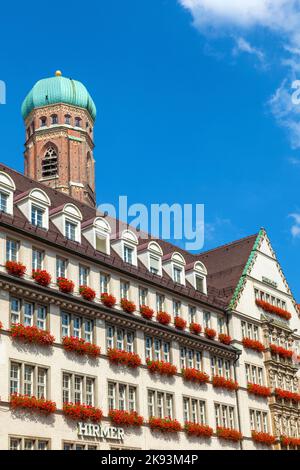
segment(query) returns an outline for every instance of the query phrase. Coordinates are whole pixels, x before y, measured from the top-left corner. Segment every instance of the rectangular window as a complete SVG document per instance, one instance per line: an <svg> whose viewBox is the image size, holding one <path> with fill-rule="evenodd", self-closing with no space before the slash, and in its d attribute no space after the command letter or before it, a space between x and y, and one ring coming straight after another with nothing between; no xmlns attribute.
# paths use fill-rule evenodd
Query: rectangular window
<svg viewBox="0 0 300 470"><path fill-rule="evenodd" d="M110 325L106 325L106 339L107 349L115 348L120 350L124 350L128 352L135 352L135 335L133 331L117 327Z"/></svg>
<svg viewBox="0 0 300 470"><path fill-rule="evenodd" d="M37 397L40 398L45 398L47 393L46 394L47 375L47 369L42 368L38 367L37 376Z"/></svg>
<svg viewBox="0 0 300 470"><path fill-rule="evenodd" d="M69 336L73 336L77 338L82 338L86 341L92 343L94 338L94 323L92 319L76 316L78 315L72 315L68 312L62 311L61 314L61 332L62 338Z"/></svg>
<svg viewBox="0 0 300 470"><path fill-rule="evenodd" d="M263 385L264 382L263 377L263 369L260 367L254 365L246 364L245 363L246 376L247 382L250 382L256 384Z"/></svg>
<svg viewBox="0 0 300 470"><path fill-rule="evenodd" d="M228 428L233 429L235 429L235 414L234 407L228 405L220 404L215 404L215 415L216 427L220 427L219 426Z"/></svg>
<svg viewBox="0 0 300 470"><path fill-rule="evenodd" d="M128 411L137 411L137 391L136 387L128 384L116 382L108 381L108 405L109 409L116 409Z"/></svg>
<svg viewBox="0 0 300 470"><path fill-rule="evenodd" d="M89 273L89 268L81 265L79 267L79 284L80 286L84 286L88 285Z"/></svg>
<svg viewBox="0 0 300 470"><path fill-rule="evenodd" d="M47 309L45 306L39 305L37 307L37 327L42 330L46 330Z"/></svg>
<svg viewBox="0 0 300 470"><path fill-rule="evenodd" d="M154 416L162 418L166 417L173 418L174 414L174 400L172 394L155 390L148 390L148 409L149 417Z"/></svg>
<svg viewBox="0 0 300 470"><path fill-rule="evenodd" d="M20 393L20 377L21 365L17 363L11 363L10 374L10 394Z"/></svg>
<svg viewBox="0 0 300 470"><path fill-rule="evenodd" d="M196 307L192 306L189 306L188 309L188 313L189 323L195 323L196 321Z"/></svg>
<svg viewBox="0 0 300 470"><path fill-rule="evenodd" d="M166 362L170 362L170 343L165 341L158 338L154 338L146 336L145 339L145 352L146 358L148 358L151 360L162 360Z"/></svg>
<svg viewBox="0 0 300 470"><path fill-rule="evenodd" d="M15 240L9 239L7 239L6 242L6 260L9 261L18 261L18 256L19 242Z"/></svg>
<svg viewBox="0 0 300 470"><path fill-rule="evenodd" d="M220 316L218 318L218 333L221 334L227 333L226 332L226 326L224 317Z"/></svg>
<svg viewBox="0 0 300 470"><path fill-rule="evenodd" d="M250 422L251 430L254 431L267 433L269 429L268 422L268 413L263 411L259 410L250 409L249 412L250 418Z"/></svg>
<svg viewBox="0 0 300 470"><path fill-rule="evenodd" d="M106 274L102 273L100 273L100 293L109 293L109 284L110 276Z"/></svg>
<svg viewBox="0 0 300 470"><path fill-rule="evenodd" d="M182 268L175 266L173 268L173 278L174 282L181 284L183 283L183 272Z"/></svg>
<svg viewBox="0 0 300 470"><path fill-rule="evenodd" d="M156 308L157 312L164 311L165 303L165 296L162 294L156 294Z"/></svg>
<svg viewBox="0 0 300 470"><path fill-rule="evenodd" d="M2 192L0 192L0 211L3 212L7 213L8 207L8 195Z"/></svg>
<svg viewBox="0 0 300 470"><path fill-rule="evenodd" d="M66 220L65 223L65 235L67 239L74 241L76 241L76 236L77 224L74 223L68 220Z"/></svg>
<svg viewBox="0 0 300 470"><path fill-rule="evenodd" d="M66 373L63 373L63 381L62 385L63 397L63 403L67 403L71 402L71 375Z"/></svg>
<svg viewBox="0 0 300 470"><path fill-rule="evenodd" d="M32 250L32 269L35 270L41 270L43 267L44 252L38 249L34 248Z"/></svg>
<svg viewBox="0 0 300 470"><path fill-rule="evenodd" d="M149 259L150 271L151 273L156 274L158 275L160 272L160 259L154 256L150 255Z"/></svg>
<svg viewBox="0 0 300 470"><path fill-rule="evenodd" d="M49 445L49 440L33 438L14 437L10 437L9 440L9 449L12 450L47 450L50 448Z"/></svg>
<svg viewBox="0 0 300 470"><path fill-rule="evenodd" d="M133 248L128 246L129 245L124 245L123 251L124 259L125 262L130 264L134 264L134 250Z"/></svg>
<svg viewBox="0 0 300 470"><path fill-rule="evenodd" d="M143 287L139 287L139 303L140 307L144 305L147 305L148 290L147 289Z"/></svg>
<svg viewBox="0 0 300 470"><path fill-rule="evenodd" d="M13 324L17 323L21 323L21 302L19 299L15 298L11 298L10 303L10 311L11 323Z"/></svg>
<svg viewBox="0 0 300 470"><path fill-rule="evenodd" d="M180 316L181 312L181 302L176 300L173 300L173 313L174 317Z"/></svg>
<svg viewBox="0 0 300 470"><path fill-rule="evenodd" d="M28 326L32 326L33 324L34 305L34 304L26 302L24 302L24 325Z"/></svg>
<svg viewBox="0 0 300 470"><path fill-rule="evenodd" d="M211 322L211 316L210 312L204 312L204 327L206 328L210 328Z"/></svg>
<svg viewBox="0 0 300 470"><path fill-rule="evenodd" d="M42 208L32 205L31 208L31 224L36 226L39 227L43 227L43 221L44 211Z"/></svg>
<svg viewBox="0 0 300 470"><path fill-rule="evenodd" d="M129 283L125 281L120 281L120 290L121 298L123 298L128 300L129 296Z"/></svg>
<svg viewBox="0 0 300 470"><path fill-rule="evenodd" d="M10 367L10 395L15 393L38 397L47 399L47 376L48 372L47 368L42 367L24 363L11 362Z"/></svg>
<svg viewBox="0 0 300 470"><path fill-rule="evenodd" d="M222 376L228 379L232 378L231 363L229 360L226 360L221 357L212 356L211 359L211 371L213 376L216 375Z"/></svg>
<svg viewBox="0 0 300 470"><path fill-rule="evenodd" d="M184 347L181 347L180 350L181 368L194 368L198 370L201 370L202 362L202 356L200 351L198 351Z"/></svg>
<svg viewBox="0 0 300 470"><path fill-rule="evenodd" d="M57 278L61 277L65 278L67 274L66 275L67 267L67 260L63 258L59 257L57 257L56 260L56 274Z"/></svg>
<svg viewBox="0 0 300 470"><path fill-rule="evenodd" d="M183 399L184 417L184 421L190 421L194 423L201 424L203 425L206 424L206 406L205 401L193 398L188 397L184 397Z"/></svg>
<svg viewBox="0 0 300 470"><path fill-rule="evenodd" d="M64 312L63 311L61 315L62 321L62 337L70 336L70 316L68 313Z"/></svg>
<svg viewBox="0 0 300 470"><path fill-rule="evenodd" d="M67 372L63 372L62 377L62 389L63 403L73 402L74 403L86 404L94 407L95 401L95 378L83 375L73 374Z"/></svg>
<svg viewBox="0 0 300 470"><path fill-rule="evenodd" d="M195 277L196 285L196 290L203 293L204 291L204 278L201 277L196 275Z"/></svg>

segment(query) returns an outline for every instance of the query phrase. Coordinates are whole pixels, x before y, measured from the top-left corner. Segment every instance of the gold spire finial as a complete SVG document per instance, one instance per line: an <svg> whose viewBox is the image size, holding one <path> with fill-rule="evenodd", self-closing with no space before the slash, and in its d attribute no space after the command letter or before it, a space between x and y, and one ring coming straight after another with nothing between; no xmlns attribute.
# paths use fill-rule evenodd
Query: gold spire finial
<svg viewBox="0 0 300 470"><path fill-rule="evenodd" d="M62 76L62 72L59 70L58 69L55 73L55 76Z"/></svg>

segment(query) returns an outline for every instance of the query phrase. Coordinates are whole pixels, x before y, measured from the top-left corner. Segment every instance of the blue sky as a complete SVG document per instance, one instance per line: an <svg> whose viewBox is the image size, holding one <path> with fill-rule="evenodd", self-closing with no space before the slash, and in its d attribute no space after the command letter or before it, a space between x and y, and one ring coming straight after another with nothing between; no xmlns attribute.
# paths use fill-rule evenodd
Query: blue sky
<svg viewBox="0 0 300 470"><path fill-rule="evenodd" d="M205 203L206 229L204 250L256 232L262 226L266 228L294 293L300 300L300 202L299 198L300 160L299 155L300 139L299 110L290 106L291 84L300 74L300 39L298 32L300 21L299 0L244 0L240 2L228 0L225 12L221 0L98 0L85 3L74 1L70 4L54 1L49 4L37 2L1 5L1 23L0 78L7 84L7 104L0 107L2 161L22 172L24 132L20 109L23 98L38 79L53 75L56 69L61 69L64 75L80 80L87 86L97 105L98 115L95 130L98 202L117 203L119 195L128 195L129 203Z"/></svg>

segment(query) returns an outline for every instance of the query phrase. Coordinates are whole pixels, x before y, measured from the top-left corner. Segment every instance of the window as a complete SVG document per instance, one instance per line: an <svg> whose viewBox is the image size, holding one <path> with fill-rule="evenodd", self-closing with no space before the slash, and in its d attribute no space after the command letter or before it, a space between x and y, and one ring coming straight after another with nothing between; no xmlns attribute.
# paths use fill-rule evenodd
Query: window
<svg viewBox="0 0 300 470"><path fill-rule="evenodd" d="M79 268L79 285L82 286L88 285L89 273L89 268L88 268L84 266L80 265Z"/></svg>
<svg viewBox="0 0 300 470"><path fill-rule="evenodd" d="M27 326L32 326L34 325L41 329L46 330L47 328L47 316L48 310L47 306L41 304L28 302L11 296L10 301L10 318L11 324L19 323L23 324Z"/></svg>
<svg viewBox="0 0 300 470"><path fill-rule="evenodd" d="M73 402L74 403L86 404L91 406L95 406L95 378L93 377L76 374L67 372L63 372L62 377L62 391L63 403Z"/></svg>
<svg viewBox="0 0 300 470"><path fill-rule="evenodd" d="M162 340L158 338L154 338L147 336L145 338L145 356L151 360L162 360L166 362L170 362L170 343L166 341Z"/></svg>
<svg viewBox="0 0 300 470"><path fill-rule="evenodd" d="M163 418L167 417L172 419L174 415L174 411L173 394L168 393L155 390L148 390L148 410L149 418L152 416Z"/></svg>
<svg viewBox="0 0 300 470"><path fill-rule="evenodd" d="M250 423L251 431L254 431L267 433L269 429L268 422L268 413L263 411L250 409L249 411L250 415Z"/></svg>
<svg viewBox="0 0 300 470"><path fill-rule="evenodd" d="M11 437L9 437L9 449L12 450L49 450L50 448L49 440L36 438Z"/></svg>
<svg viewBox="0 0 300 470"><path fill-rule="evenodd" d="M242 321L241 322L242 337L245 338L245 337L256 340L259 340L259 333L258 326L248 322Z"/></svg>
<svg viewBox="0 0 300 470"><path fill-rule="evenodd" d="M224 427L232 429L235 429L235 416L234 407L229 406L227 405L219 404L215 404L215 415L216 427Z"/></svg>
<svg viewBox="0 0 300 470"><path fill-rule="evenodd" d="M173 278L174 282L181 284L183 283L183 270L182 268L177 266L173 266Z"/></svg>
<svg viewBox="0 0 300 470"><path fill-rule="evenodd" d="M156 257L152 255L150 255L149 258L149 268L151 273L159 275L161 271L161 258Z"/></svg>
<svg viewBox="0 0 300 470"><path fill-rule="evenodd" d="M40 120L40 126L43 127L47 125L47 118L45 117L41 117Z"/></svg>
<svg viewBox="0 0 300 470"><path fill-rule="evenodd" d="M43 227L43 219L45 211L41 208L37 206L33 205L31 207L31 224L38 227Z"/></svg>
<svg viewBox="0 0 300 470"><path fill-rule="evenodd" d="M202 355L200 351L196 351L192 349L184 347L180 347L180 360L181 368L194 368L198 370L202 370Z"/></svg>
<svg viewBox="0 0 300 470"><path fill-rule="evenodd" d="M43 266L44 252L38 249L34 248L32 250L32 269L35 270L41 270Z"/></svg>
<svg viewBox="0 0 300 470"><path fill-rule="evenodd" d="M130 264L134 264L133 259L134 254L134 250L133 248L128 246L129 245L124 245L123 250L123 258L125 262Z"/></svg>
<svg viewBox="0 0 300 470"><path fill-rule="evenodd" d="M75 127L81 127L81 118L79 117L75 117Z"/></svg>
<svg viewBox="0 0 300 470"><path fill-rule="evenodd" d="M56 150L52 147L49 147L46 152L43 160L42 161L42 177L45 178L50 178L58 175L58 158Z"/></svg>
<svg viewBox="0 0 300 470"><path fill-rule="evenodd" d="M128 282L126 281L120 281L120 292L121 298L128 299L129 293L129 286L130 286Z"/></svg>
<svg viewBox="0 0 300 470"><path fill-rule="evenodd" d="M98 448L99 447L95 444L91 444L83 443L81 441L77 443L75 442L69 442L63 441L62 449L65 450L88 450L88 451L93 450L97 450Z"/></svg>
<svg viewBox="0 0 300 470"><path fill-rule="evenodd" d="M65 114L65 124L70 125L71 123L71 116L67 114L66 116Z"/></svg>
<svg viewBox="0 0 300 470"><path fill-rule="evenodd" d="M9 261L18 261L18 256L19 242L15 240L11 239L7 239L6 242L6 260Z"/></svg>
<svg viewBox="0 0 300 470"><path fill-rule="evenodd" d="M109 286L110 276L106 274L102 273L100 273L100 293L108 293L109 291Z"/></svg>
<svg viewBox="0 0 300 470"><path fill-rule="evenodd" d="M203 293L204 291L204 278L200 276L196 275L195 278L196 290Z"/></svg>
<svg viewBox="0 0 300 470"><path fill-rule="evenodd" d="M128 411L137 411L137 391L136 387L131 385L122 383L109 381L108 384L108 405L109 409L116 409Z"/></svg>
<svg viewBox="0 0 300 470"><path fill-rule="evenodd" d="M176 300L173 300L173 313L174 317L180 316L181 312L181 302Z"/></svg>
<svg viewBox="0 0 300 470"><path fill-rule="evenodd" d="M139 287L139 306L147 305L148 290L147 289L143 287Z"/></svg>
<svg viewBox="0 0 300 470"><path fill-rule="evenodd" d="M195 323L196 321L196 307L192 306L189 306L188 309L188 317L189 323Z"/></svg>
<svg viewBox="0 0 300 470"><path fill-rule="evenodd" d="M263 369L260 367L246 363L245 366L246 376L247 382L262 385L264 384L263 375Z"/></svg>
<svg viewBox="0 0 300 470"><path fill-rule="evenodd" d="M94 323L92 319L82 317L68 313L69 312L61 311L61 332L62 338L68 336L73 336L77 338L81 338L88 342L92 343L94 339Z"/></svg>
<svg viewBox="0 0 300 470"><path fill-rule="evenodd" d="M8 194L6 194L2 192L0 192L0 211L3 212L7 213L8 201Z"/></svg>
<svg viewBox="0 0 300 470"><path fill-rule="evenodd" d="M66 220L65 223L65 235L67 239L74 241L76 241L76 238L77 224L72 222L68 220Z"/></svg>
<svg viewBox="0 0 300 470"><path fill-rule="evenodd" d="M254 289L255 298L261 300L265 301L273 305L283 309L286 310L286 303L284 300L275 297L270 294L257 289Z"/></svg>
<svg viewBox="0 0 300 470"><path fill-rule="evenodd" d="M52 125L57 124L58 124L58 116L55 114L51 116L51 121Z"/></svg>
<svg viewBox="0 0 300 470"><path fill-rule="evenodd" d="M133 331L109 325L107 325L106 330L106 341L107 349L115 348L120 350L124 350L128 352L135 352L135 336Z"/></svg>
<svg viewBox="0 0 300 470"><path fill-rule="evenodd" d="M48 395L48 369L44 367L18 362L13 361L10 365L10 394L18 393L47 399Z"/></svg>
<svg viewBox="0 0 300 470"><path fill-rule="evenodd" d="M226 327L225 318L223 316L219 316L218 319L218 333L221 334L226 333Z"/></svg>
<svg viewBox="0 0 300 470"><path fill-rule="evenodd" d="M184 422L189 421L195 423L202 424L202 425L206 424L206 406L205 401L189 397L184 397L183 399L184 421Z"/></svg>
<svg viewBox="0 0 300 470"><path fill-rule="evenodd" d="M65 278L66 277L67 267L67 260L63 258L59 257L57 257L56 260L56 274L57 278L61 277Z"/></svg>
<svg viewBox="0 0 300 470"><path fill-rule="evenodd" d="M163 311L165 307L165 296L162 294L156 294L156 308L157 312Z"/></svg>
<svg viewBox="0 0 300 470"><path fill-rule="evenodd" d="M218 375L219 376L226 377L224 378L228 379L232 378L231 363L230 361L220 357L212 356L211 357L211 368L212 376Z"/></svg>
<svg viewBox="0 0 300 470"><path fill-rule="evenodd" d="M204 312L204 327L206 328L210 328L211 322L211 316L210 312Z"/></svg>

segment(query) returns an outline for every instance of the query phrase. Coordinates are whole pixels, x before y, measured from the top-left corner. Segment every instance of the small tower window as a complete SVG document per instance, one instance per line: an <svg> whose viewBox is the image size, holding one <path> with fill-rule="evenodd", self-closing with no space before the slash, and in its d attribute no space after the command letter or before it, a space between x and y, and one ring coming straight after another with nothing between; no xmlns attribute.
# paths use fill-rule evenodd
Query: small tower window
<svg viewBox="0 0 300 470"><path fill-rule="evenodd" d="M51 120L52 124L58 124L58 116L55 114L51 116Z"/></svg>
<svg viewBox="0 0 300 470"><path fill-rule="evenodd" d="M81 127L81 118L79 117L75 117L75 127Z"/></svg>
<svg viewBox="0 0 300 470"><path fill-rule="evenodd" d="M53 147L49 147L46 152L44 160L42 162L42 177L51 177L56 176L58 172L58 167L57 169L58 163L58 159L56 151Z"/></svg>
<svg viewBox="0 0 300 470"><path fill-rule="evenodd" d="M71 117L68 113L66 116L65 114L65 124L70 125L71 123Z"/></svg>
<svg viewBox="0 0 300 470"><path fill-rule="evenodd" d="M40 120L40 125L41 127L45 127L47 124L47 118L45 117L41 117Z"/></svg>

